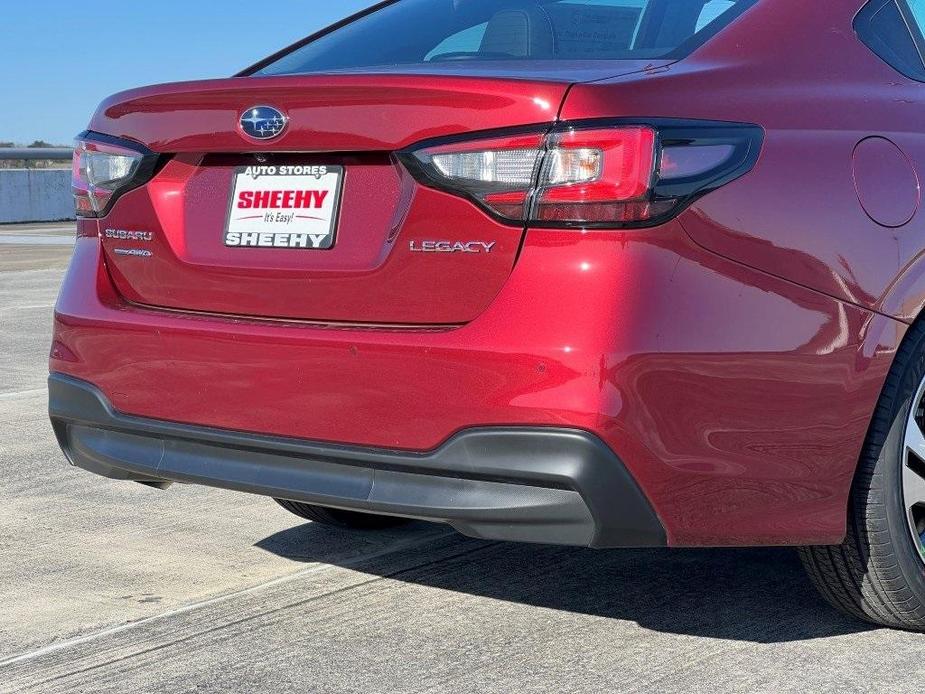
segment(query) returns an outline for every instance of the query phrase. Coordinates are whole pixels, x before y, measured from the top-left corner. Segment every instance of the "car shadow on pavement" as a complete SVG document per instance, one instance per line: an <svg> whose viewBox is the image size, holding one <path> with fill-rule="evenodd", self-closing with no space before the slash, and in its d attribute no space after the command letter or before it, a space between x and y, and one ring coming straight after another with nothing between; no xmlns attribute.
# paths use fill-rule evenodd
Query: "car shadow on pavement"
<svg viewBox="0 0 925 694"><path fill-rule="evenodd" d="M684 550L593 550L477 541L449 535L438 550L419 546L404 567L372 560L358 564L344 561L346 567L401 582L526 605L617 620L627 620L660 632L762 643L779 643L837 636L873 630L874 626L843 616L825 603L808 581L794 550L785 548ZM376 533L337 530L310 523L279 532L257 543L261 549L296 561L330 563L330 556L313 556L312 546L331 548L331 533L341 534L347 550L355 543L358 554ZM433 532L433 526L415 522L403 531L411 539Z"/></svg>

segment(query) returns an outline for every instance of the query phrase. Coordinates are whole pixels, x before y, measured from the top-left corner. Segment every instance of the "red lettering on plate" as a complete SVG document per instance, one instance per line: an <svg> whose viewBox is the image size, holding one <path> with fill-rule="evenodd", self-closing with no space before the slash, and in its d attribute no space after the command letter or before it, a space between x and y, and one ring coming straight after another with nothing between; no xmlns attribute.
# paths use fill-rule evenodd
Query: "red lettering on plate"
<svg viewBox="0 0 925 694"><path fill-rule="evenodd" d="M237 207L241 209L322 209L330 191L326 190L321 191L315 190L278 190L274 191L240 191Z"/></svg>
<svg viewBox="0 0 925 694"><path fill-rule="evenodd" d="M315 199L315 208L320 209L323 205L329 191L325 190L326 191L312 191Z"/></svg>
<svg viewBox="0 0 925 694"><path fill-rule="evenodd" d="M301 191L294 191L294 207L297 209L306 209L311 207L311 191Z"/></svg>

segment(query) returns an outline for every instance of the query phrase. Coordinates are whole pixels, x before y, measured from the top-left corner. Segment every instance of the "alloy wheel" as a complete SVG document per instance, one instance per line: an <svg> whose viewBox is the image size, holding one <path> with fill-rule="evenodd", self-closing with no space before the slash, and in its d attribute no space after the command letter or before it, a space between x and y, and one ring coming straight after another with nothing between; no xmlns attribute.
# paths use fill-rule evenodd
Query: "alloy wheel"
<svg viewBox="0 0 925 694"><path fill-rule="evenodd" d="M925 563L925 380L919 385L905 428L902 478L903 498L907 520L917 551Z"/></svg>

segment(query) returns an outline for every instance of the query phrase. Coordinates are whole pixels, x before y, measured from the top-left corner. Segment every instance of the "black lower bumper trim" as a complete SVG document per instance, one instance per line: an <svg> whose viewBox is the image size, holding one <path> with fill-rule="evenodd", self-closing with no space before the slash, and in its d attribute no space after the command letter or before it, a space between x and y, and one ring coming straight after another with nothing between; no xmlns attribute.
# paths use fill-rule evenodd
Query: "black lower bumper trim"
<svg viewBox="0 0 925 694"><path fill-rule="evenodd" d="M332 507L448 523L466 535L489 539L599 547L648 547L666 545L665 532L647 499L617 456L595 436L579 430L523 427L474 429L462 432L433 452L419 453L327 444L180 424L125 415L115 411L103 394L91 384L54 373L49 380L49 413L61 447L72 464L103 476L159 486L172 482L195 483Z"/></svg>

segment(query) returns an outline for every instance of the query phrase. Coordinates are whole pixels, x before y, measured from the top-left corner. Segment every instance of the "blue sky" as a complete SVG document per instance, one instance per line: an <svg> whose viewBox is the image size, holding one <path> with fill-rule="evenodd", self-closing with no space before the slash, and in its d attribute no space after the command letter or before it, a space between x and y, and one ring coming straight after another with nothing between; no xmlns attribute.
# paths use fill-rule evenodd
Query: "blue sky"
<svg viewBox="0 0 925 694"><path fill-rule="evenodd" d="M39 138L65 145L86 126L97 104L111 93L144 84L230 75L308 34L362 8L374 4L374 0L274 0L271 11L259 11L267 5L250 0L223 0L219 3L190 0L133 0L121 3L91 3L68 0L29 0L3 4L0 49L0 100L15 117L0 120L0 140L27 144Z"/></svg>

